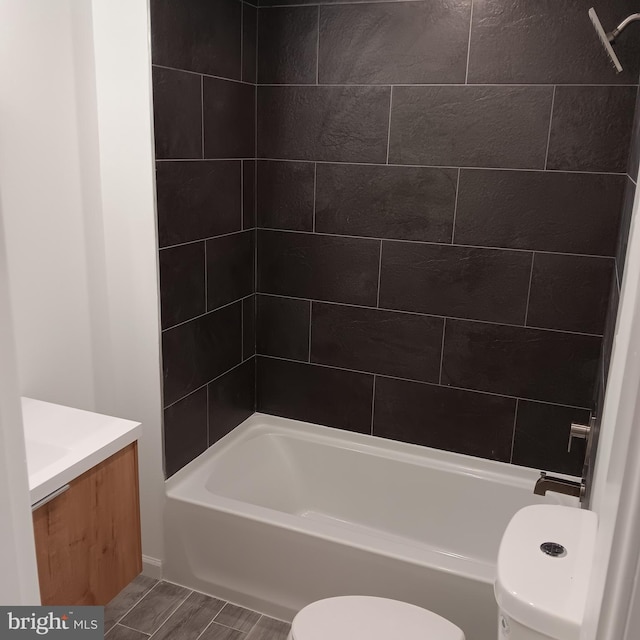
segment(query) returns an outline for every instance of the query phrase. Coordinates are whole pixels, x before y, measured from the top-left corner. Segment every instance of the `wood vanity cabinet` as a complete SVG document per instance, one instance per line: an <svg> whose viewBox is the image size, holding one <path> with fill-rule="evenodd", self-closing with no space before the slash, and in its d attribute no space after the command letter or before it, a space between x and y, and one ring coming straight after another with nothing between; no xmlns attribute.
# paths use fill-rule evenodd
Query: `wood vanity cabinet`
<svg viewBox="0 0 640 640"><path fill-rule="evenodd" d="M134 442L72 481L68 490L34 511L33 517L41 598L43 605L105 605L127 585L142 570L138 478L137 443Z"/></svg>

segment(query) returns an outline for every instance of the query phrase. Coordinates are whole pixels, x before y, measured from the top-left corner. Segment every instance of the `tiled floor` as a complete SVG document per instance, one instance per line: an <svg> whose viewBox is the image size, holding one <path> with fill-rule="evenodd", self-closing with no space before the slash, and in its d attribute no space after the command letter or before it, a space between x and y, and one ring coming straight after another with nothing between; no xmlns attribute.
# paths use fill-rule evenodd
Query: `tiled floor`
<svg viewBox="0 0 640 640"><path fill-rule="evenodd" d="M159 581L140 575L105 607L105 636L107 640L212 640L286 640L290 624L165 581Z"/></svg>

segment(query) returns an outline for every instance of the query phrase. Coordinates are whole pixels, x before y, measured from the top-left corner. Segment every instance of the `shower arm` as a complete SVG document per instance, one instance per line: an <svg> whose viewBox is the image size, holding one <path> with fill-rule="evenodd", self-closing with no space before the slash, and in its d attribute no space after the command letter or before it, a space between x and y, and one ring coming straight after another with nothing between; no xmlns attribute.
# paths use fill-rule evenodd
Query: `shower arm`
<svg viewBox="0 0 640 640"><path fill-rule="evenodd" d="M640 21L640 13L635 13L630 15L626 18L615 28L607 34L608 41L613 44L617 38L627 26L631 23L636 21Z"/></svg>

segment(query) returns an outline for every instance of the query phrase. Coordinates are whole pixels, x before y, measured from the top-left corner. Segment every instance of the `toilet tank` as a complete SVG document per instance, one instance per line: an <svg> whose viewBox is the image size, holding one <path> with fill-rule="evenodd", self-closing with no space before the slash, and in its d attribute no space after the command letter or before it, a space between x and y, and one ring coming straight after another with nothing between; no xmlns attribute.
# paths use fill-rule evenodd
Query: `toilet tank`
<svg viewBox="0 0 640 640"><path fill-rule="evenodd" d="M499 609L497 640L579 640L583 622L590 577L594 558L597 527L596 513L578 508L555 505L533 505L518 511L507 526L500 545L494 590Z"/></svg>

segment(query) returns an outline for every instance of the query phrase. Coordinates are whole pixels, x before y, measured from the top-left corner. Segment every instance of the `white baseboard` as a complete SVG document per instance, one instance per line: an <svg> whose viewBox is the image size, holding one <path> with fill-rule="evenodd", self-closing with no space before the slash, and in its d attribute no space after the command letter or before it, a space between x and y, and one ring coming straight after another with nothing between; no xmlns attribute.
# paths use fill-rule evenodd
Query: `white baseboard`
<svg viewBox="0 0 640 640"><path fill-rule="evenodd" d="M162 561L159 559L144 555L142 557L143 566L142 573L147 576L156 579L162 579L163 574L162 567Z"/></svg>

